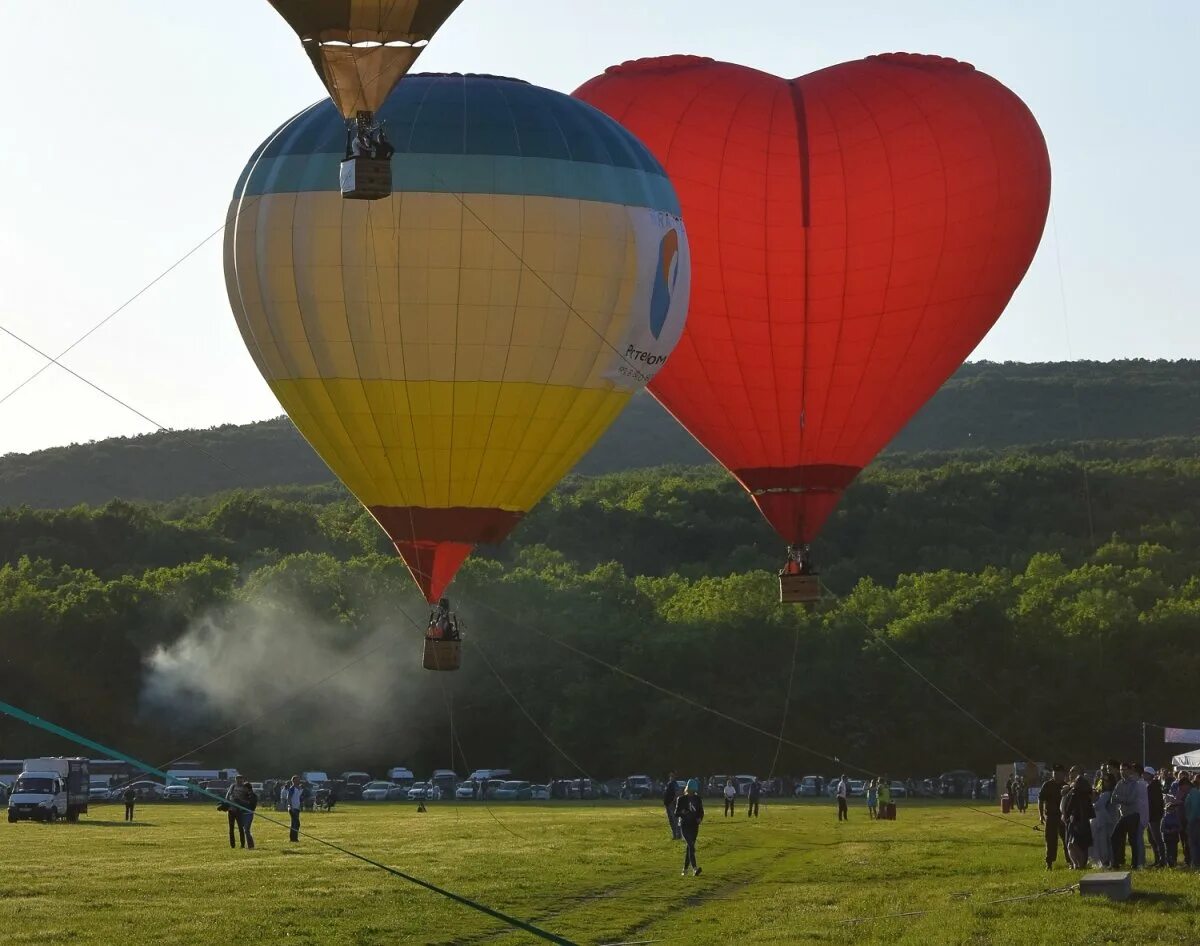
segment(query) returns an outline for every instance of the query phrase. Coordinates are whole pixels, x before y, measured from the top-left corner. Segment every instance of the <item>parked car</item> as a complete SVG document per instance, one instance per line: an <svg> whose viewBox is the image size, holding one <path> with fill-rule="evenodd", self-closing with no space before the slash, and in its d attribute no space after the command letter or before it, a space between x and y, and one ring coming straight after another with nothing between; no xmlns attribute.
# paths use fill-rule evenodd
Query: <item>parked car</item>
<svg viewBox="0 0 1200 946"><path fill-rule="evenodd" d="M477 783L469 781L463 781L455 788L454 797L459 800L471 800L475 798L477 793Z"/></svg>
<svg viewBox="0 0 1200 946"><path fill-rule="evenodd" d="M976 786L978 780L976 774L968 770L954 770L942 774L938 778L938 796L943 797L950 797L957 798L970 797L972 789Z"/></svg>
<svg viewBox="0 0 1200 946"><path fill-rule="evenodd" d="M849 782L849 793L851 797L863 797L865 794L865 781L860 779L851 779Z"/></svg>
<svg viewBox="0 0 1200 946"><path fill-rule="evenodd" d="M165 788L161 783L143 780L113 789L110 793L109 798L114 801L122 801L126 788L132 788L135 793L136 800L140 802L165 800Z"/></svg>
<svg viewBox="0 0 1200 946"><path fill-rule="evenodd" d="M531 786L531 798L534 800L550 800L550 784L535 784Z"/></svg>
<svg viewBox="0 0 1200 946"><path fill-rule="evenodd" d="M891 792L892 799L907 798L907 788L901 781L890 781L889 785Z"/></svg>
<svg viewBox="0 0 1200 946"><path fill-rule="evenodd" d="M795 794L800 797L817 797L824 793L825 781L824 777L817 775L807 775L800 780L795 790Z"/></svg>
<svg viewBox="0 0 1200 946"><path fill-rule="evenodd" d="M89 787L88 792L89 802L95 802L106 801L110 798L111 790L107 784L93 783ZM6 796L6 789L0 785L0 797Z"/></svg>
<svg viewBox="0 0 1200 946"><path fill-rule="evenodd" d="M442 797L442 789L437 785L430 782L417 782L407 790L407 796L409 800L440 800Z"/></svg>
<svg viewBox="0 0 1200 946"><path fill-rule="evenodd" d="M165 786L164 793L164 799L170 801L189 801L193 796L193 789L191 785L183 783L176 783Z"/></svg>
<svg viewBox="0 0 1200 946"><path fill-rule="evenodd" d="M633 775L627 777L620 786L620 797L624 799L642 799L655 795L653 780L645 775Z"/></svg>
<svg viewBox="0 0 1200 946"><path fill-rule="evenodd" d="M517 780L512 780L504 782L492 792L491 797L499 801L514 800L530 800L532 796L532 787L530 782Z"/></svg>
<svg viewBox="0 0 1200 946"><path fill-rule="evenodd" d="M489 800L495 797L495 792L505 784L505 780L501 779L489 779L484 784L484 799Z"/></svg>
<svg viewBox="0 0 1200 946"><path fill-rule="evenodd" d="M459 778L456 773L451 770L445 769L436 769L432 774L429 781L440 788L443 795L449 794L455 791Z"/></svg>
<svg viewBox="0 0 1200 946"><path fill-rule="evenodd" d="M398 785L409 787L416 781L414 773L406 767L401 766L390 769L387 776L390 781Z"/></svg>
<svg viewBox="0 0 1200 946"><path fill-rule="evenodd" d="M472 781L483 782L496 779L503 780L507 779L512 775L511 770L504 768L486 768L473 771L468 778Z"/></svg>
<svg viewBox="0 0 1200 946"><path fill-rule="evenodd" d="M377 780L368 783L362 788L361 797L363 801L382 801L399 800L407 798L407 788L388 781Z"/></svg>
<svg viewBox="0 0 1200 946"><path fill-rule="evenodd" d="M752 775L738 775L734 777L734 784L739 796L744 797L748 795L750 783L757 781L757 777Z"/></svg>

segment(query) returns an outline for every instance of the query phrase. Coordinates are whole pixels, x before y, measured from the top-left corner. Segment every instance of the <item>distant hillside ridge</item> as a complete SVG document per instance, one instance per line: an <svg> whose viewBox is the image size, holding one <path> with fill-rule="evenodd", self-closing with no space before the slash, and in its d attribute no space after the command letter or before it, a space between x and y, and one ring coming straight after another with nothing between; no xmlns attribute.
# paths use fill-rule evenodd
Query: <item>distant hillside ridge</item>
<svg viewBox="0 0 1200 946"><path fill-rule="evenodd" d="M1133 441L1200 437L1200 360L1126 360L1110 362L972 363L962 366L889 446L888 452L1001 450L1008 447L1084 441ZM330 483L332 475L285 417L262 422L105 440L0 457L0 506L67 507L80 503L101 504L112 499L157 500L206 495L229 489ZM701 465L713 460L650 395L640 394L574 470L589 475L668 465Z"/></svg>

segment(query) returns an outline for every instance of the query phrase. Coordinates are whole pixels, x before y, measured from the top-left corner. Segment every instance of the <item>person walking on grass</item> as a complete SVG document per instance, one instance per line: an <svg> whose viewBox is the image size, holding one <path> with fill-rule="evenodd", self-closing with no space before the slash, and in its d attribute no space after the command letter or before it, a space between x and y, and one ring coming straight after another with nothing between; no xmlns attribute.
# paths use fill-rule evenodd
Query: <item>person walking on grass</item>
<svg viewBox="0 0 1200 946"><path fill-rule="evenodd" d="M287 801L290 818L290 830L289 839L291 843L299 843L300 821L300 814L303 797L300 776L294 775L287 790Z"/></svg>
<svg viewBox="0 0 1200 946"><path fill-rule="evenodd" d="M679 794L674 771L668 774L664 789L662 799L673 840L677 841L683 839L674 813L675 804Z"/></svg>
<svg viewBox="0 0 1200 946"><path fill-rule="evenodd" d="M735 802L737 791L731 779L727 779L723 789L724 803L724 816L733 816L735 811Z"/></svg>
<svg viewBox="0 0 1200 946"><path fill-rule="evenodd" d="M679 796L676 802L675 812L682 836L686 844L685 859L681 876L687 876L690 867L696 877L701 875L701 869L696 862L696 843L699 829L704 817L703 803L699 793L699 781L691 778L687 783L683 795Z"/></svg>
<svg viewBox="0 0 1200 946"><path fill-rule="evenodd" d="M838 813L838 821L848 821L848 808L849 786L846 776L843 774L838 781L835 792L836 793Z"/></svg>
<svg viewBox="0 0 1200 946"><path fill-rule="evenodd" d="M761 786L756 777L749 784L747 791L747 817L753 815L756 819L759 815L759 802L761 791Z"/></svg>
<svg viewBox="0 0 1200 946"><path fill-rule="evenodd" d="M125 815L124 820L131 823L134 819L134 813L136 798L136 792L131 786L127 786L122 795L125 807Z"/></svg>

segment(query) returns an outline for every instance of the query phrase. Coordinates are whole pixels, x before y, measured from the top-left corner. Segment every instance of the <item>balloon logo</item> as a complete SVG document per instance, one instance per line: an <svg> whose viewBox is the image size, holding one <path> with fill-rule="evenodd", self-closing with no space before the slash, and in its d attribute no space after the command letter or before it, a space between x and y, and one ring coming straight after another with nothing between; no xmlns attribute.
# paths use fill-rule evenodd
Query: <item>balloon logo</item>
<svg viewBox="0 0 1200 946"><path fill-rule="evenodd" d="M679 246L678 232L674 229L669 229L663 237L659 249L659 264L657 268L650 305L650 329L655 339L659 338L668 316L678 274Z"/></svg>

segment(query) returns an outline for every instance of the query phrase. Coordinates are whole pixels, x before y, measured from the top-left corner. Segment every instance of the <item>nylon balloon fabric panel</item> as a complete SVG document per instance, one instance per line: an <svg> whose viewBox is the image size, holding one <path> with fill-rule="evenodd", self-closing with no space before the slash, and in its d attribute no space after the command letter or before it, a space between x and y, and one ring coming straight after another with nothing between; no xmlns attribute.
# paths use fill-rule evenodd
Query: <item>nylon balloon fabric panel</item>
<svg viewBox="0 0 1200 946"><path fill-rule="evenodd" d="M641 60L614 67L574 93L611 115L640 137L666 168L678 192L693 254L691 309L679 348L650 386L651 393L749 490L768 520L788 543L810 542L835 507L844 489L969 355L1003 311L1037 251L1049 206L1050 170L1044 139L1032 114L1009 89L967 64L938 57L896 53L847 62L790 81L746 67L688 56Z"/></svg>
<svg viewBox="0 0 1200 946"><path fill-rule="evenodd" d="M336 171L344 149L344 126L332 103L318 103L286 123L255 152L237 185L226 233L225 272L232 310L255 363L302 434L388 533L426 596L435 601L476 543L498 543L597 440L634 393L655 375L680 338L688 305L690 262L676 197L660 165L636 139L604 114L563 94L496 77L416 75L402 81L379 113L393 139L395 194L373 202L342 201Z"/></svg>
<svg viewBox="0 0 1200 946"><path fill-rule="evenodd" d="M462 0L270 0L271 4L296 32L315 69L344 117L350 119L359 110L376 111L395 85L409 70L435 33L458 7Z"/></svg>

